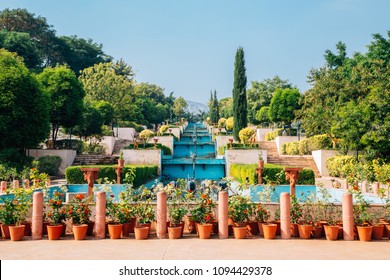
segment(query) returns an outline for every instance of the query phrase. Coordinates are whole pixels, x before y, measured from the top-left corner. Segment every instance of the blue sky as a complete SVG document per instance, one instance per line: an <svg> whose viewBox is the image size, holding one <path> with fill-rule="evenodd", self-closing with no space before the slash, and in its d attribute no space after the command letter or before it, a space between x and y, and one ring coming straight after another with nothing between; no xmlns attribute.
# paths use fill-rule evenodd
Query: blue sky
<svg viewBox="0 0 390 280"><path fill-rule="evenodd" d="M182 96L189 100L206 103L210 96L210 90L217 90L218 98L228 97L232 95L234 58L237 47L243 46L245 53L248 83L249 88L250 81L271 78L276 75L288 80L303 92L311 86L306 83L309 70L324 65L323 53L327 49L334 50L337 42L342 41L346 43L348 53L364 52L374 33L379 33L386 37L386 33L390 28L390 0L297 0L293 1L271 0L171 0L160 1L154 0L68 0L64 1L44 0L0 0L0 9L9 8L25 8L31 12L46 18L49 24L53 25L58 35L76 35L103 44L104 51L117 59L122 58L135 69L137 81L157 84L164 88L167 95L173 90L175 96Z"/></svg>

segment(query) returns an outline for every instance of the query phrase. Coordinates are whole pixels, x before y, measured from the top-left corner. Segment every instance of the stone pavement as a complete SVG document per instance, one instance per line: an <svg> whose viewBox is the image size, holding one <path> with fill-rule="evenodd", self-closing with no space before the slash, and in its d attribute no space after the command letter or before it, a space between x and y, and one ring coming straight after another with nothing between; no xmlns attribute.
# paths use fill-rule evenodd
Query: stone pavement
<svg viewBox="0 0 390 280"><path fill-rule="evenodd" d="M357 241L328 241L324 239L316 239L304 240L297 238L286 240L279 239L267 240L259 237L243 240L235 240L232 236L227 239L221 239L214 237L208 240L201 240L194 235L186 235L181 239L174 240L164 239L158 239L154 236L146 240L136 240L132 237L117 240L88 238L82 241L75 241L71 234L58 241L49 241L45 236L43 240L32 241L29 237L25 237L23 241L17 242L6 240L0 240L0 260L7 260L242 260L246 259L255 260L364 260L390 260L390 239L384 239L380 241L363 242Z"/></svg>

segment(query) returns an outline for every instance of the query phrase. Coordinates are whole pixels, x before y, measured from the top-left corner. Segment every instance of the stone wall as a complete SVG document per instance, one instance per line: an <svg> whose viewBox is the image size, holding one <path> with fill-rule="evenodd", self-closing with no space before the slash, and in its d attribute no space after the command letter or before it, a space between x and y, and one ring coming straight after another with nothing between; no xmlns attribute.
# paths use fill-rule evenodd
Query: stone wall
<svg viewBox="0 0 390 280"><path fill-rule="evenodd" d="M158 167L158 174L161 175L161 162L162 154L161 150L157 149L158 150L145 150L139 149L135 150L133 149L126 149L124 150L123 151L123 155L125 162L125 164L148 164L157 165Z"/></svg>
<svg viewBox="0 0 390 280"><path fill-rule="evenodd" d="M149 140L149 143L153 143L154 145L154 141L153 138L158 138L158 143L159 143L170 148L171 150L172 155L173 155L174 145L174 137L172 136L156 136Z"/></svg>
<svg viewBox="0 0 390 280"><path fill-rule="evenodd" d="M27 150L27 155L31 156L37 159L40 157L49 155L50 156L58 156L62 158L61 164L59 168L59 175L64 175L65 173L65 169L72 164L76 156L76 151L74 150L67 150L47 149L29 149L31 150Z"/></svg>
<svg viewBox="0 0 390 280"><path fill-rule="evenodd" d="M133 140L133 139L135 135L135 130L134 128L126 127L121 127L117 128L114 128L114 134L117 135L118 138L126 140Z"/></svg>
<svg viewBox="0 0 390 280"><path fill-rule="evenodd" d="M230 168L231 164L257 164L260 151L262 152L263 157L265 164L267 161L267 150L253 149L246 149L248 150L242 149L229 149L225 151L226 169L226 176L229 177L230 175Z"/></svg>
<svg viewBox="0 0 390 280"><path fill-rule="evenodd" d="M116 138L112 136L104 136L101 141L100 143L105 149L105 155L111 156L114 150Z"/></svg>
<svg viewBox="0 0 390 280"><path fill-rule="evenodd" d="M334 156L339 155L339 152L335 150L314 150L316 151L312 151L312 155L317 167L318 171L319 171L321 176L329 176L328 170L326 167L326 161L329 157L333 157Z"/></svg>

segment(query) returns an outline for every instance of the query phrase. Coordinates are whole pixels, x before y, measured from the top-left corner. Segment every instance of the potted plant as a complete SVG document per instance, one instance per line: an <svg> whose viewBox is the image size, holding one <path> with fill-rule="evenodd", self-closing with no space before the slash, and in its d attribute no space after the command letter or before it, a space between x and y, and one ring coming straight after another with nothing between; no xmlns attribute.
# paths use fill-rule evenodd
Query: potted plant
<svg viewBox="0 0 390 280"><path fill-rule="evenodd" d="M134 229L136 222L136 209L133 203L133 199L134 191L132 185L127 185L126 189L119 194L119 202L117 206L120 210L122 213L124 217L122 225L122 237L128 237L130 233L134 233Z"/></svg>
<svg viewBox="0 0 390 280"><path fill-rule="evenodd" d="M66 219L67 215L66 216L66 211L63 206L64 198L64 193L57 191L55 191L52 196L52 198L48 200L48 205L50 209L47 213L47 217L49 221L49 225L47 225L48 239L51 240L59 240L62 235L63 235L65 226L62 222Z"/></svg>
<svg viewBox="0 0 390 280"><path fill-rule="evenodd" d="M198 234L200 239L209 239L211 235L213 227L214 217L213 213L216 206L214 200L210 196L210 192L202 193L198 199L196 206L190 211L193 220L195 221Z"/></svg>
<svg viewBox="0 0 390 280"><path fill-rule="evenodd" d="M25 226L24 224L26 220L27 215L31 207L31 203L32 201L31 196L33 191L30 189L19 188L19 189L14 190L14 199L10 200L4 204L6 212L4 216L8 216L8 222L14 222L14 224L9 224L9 236L12 241L20 241L23 239L25 231ZM7 215L13 215L13 220Z"/></svg>
<svg viewBox="0 0 390 280"><path fill-rule="evenodd" d="M290 210L291 230L291 236L294 237L299 237L299 233L298 226L299 221L302 215L302 211L301 206L296 196L294 195L291 196L290 206Z"/></svg>
<svg viewBox="0 0 390 280"><path fill-rule="evenodd" d="M124 161L125 163L123 155L123 151L120 151L120 153L118 161L118 166L122 168L124 167Z"/></svg>
<svg viewBox="0 0 390 280"><path fill-rule="evenodd" d="M122 210L119 206L118 203L113 202L114 195L110 194L106 201L106 216L108 219L108 230L110 237L110 239L117 239L121 238L122 232L123 223L126 222L126 218L123 211Z"/></svg>
<svg viewBox="0 0 390 280"><path fill-rule="evenodd" d="M6 239L10 239L10 236L9 227L16 224L16 215L14 214L16 210L16 203L14 203L13 199L9 198L3 200L3 205L1 206L0 217L1 225L2 237Z"/></svg>
<svg viewBox="0 0 390 280"><path fill-rule="evenodd" d="M341 227L337 224L340 218L341 214L339 209L335 203L331 202L330 201L326 199L324 204L323 211L324 222L325 221L327 222L323 224L325 235L327 240L337 240L338 238Z"/></svg>
<svg viewBox="0 0 390 280"><path fill-rule="evenodd" d="M262 203L260 203L256 205L254 209L254 215L256 222L257 220L260 236L264 237L263 228L263 224L264 224L269 221L270 217L270 213Z"/></svg>
<svg viewBox="0 0 390 280"><path fill-rule="evenodd" d="M250 197L237 195L229 196L228 205L228 209L229 217L233 220L234 224L233 229L234 237L237 239L246 239L246 233L247 229L246 225L248 221L252 209L252 205Z"/></svg>
<svg viewBox="0 0 390 280"><path fill-rule="evenodd" d="M314 203L313 199L315 199L311 196L307 197L306 197L305 201L302 203L301 208L301 215L298 226L299 236L300 238L305 239L309 239L311 236L313 230L314 210Z"/></svg>
<svg viewBox="0 0 390 280"><path fill-rule="evenodd" d="M91 215L91 210L89 204L93 198L93 196L88 196L90 197L85 198L83 194L77 194L71 202L68 208L67 215L71 218L72 224L72 228L74 235L75 240L84 240L87 233L89 220Z"/></svg>
<svg viewBox="0 0 390 280"><path fill-rule="evenodd" d="M185 206L180 205L176 203L175 203L169 206L169 215L171 219L170 221L170 225L168 228L168 233L169 239L176 239L181 237L183 233L184 225L183 219L186 214L187 214L187 210Z"/></svg>
<svg viewBox="0 0 390 280"><path fill-rule="evenodd" d="M264 168L264 161L262 152L260 151L258 155L258 167L260 168Z"/></svg>
<svg viewBox="0 0 390 280"><path fill-rule="evenodd" d="M136 206L136 214L138 222L136 227L134 228L135 234L135 238L138 239L147 239L150 233L151 224L154 220L155 216L155 213L153 205L149 204L148 202L142 201Z"/></svg>

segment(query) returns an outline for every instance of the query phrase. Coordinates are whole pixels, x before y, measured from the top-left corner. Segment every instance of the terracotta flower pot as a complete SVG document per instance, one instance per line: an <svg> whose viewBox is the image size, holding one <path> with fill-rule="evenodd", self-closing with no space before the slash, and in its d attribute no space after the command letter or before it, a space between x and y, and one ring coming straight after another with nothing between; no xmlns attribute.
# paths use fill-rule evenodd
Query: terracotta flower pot
<svg viewBox="0 0 390 280"><path fill-rule="evenodd" d="M74 239L77 240L84 240L87 234L88 226L87 224L83 224L79 225L74 224L73 226L72 224L73 235L74 233Z"/></svg>
<svg viewBox="0 0 390 280"><path fill-rule="evenodd" d="M125 160L123 159L118 159L118 166L123 168L124 166L124 164Z"/></svg>
<svg viewBox="0 0 390 280"><path fill-rule="evenodd" d="M32 232L31 229L31 222L27 222L23 223L25 226L25 230L24 235L27 236L31 236Z"/></svg>
<svg viewBox="0 0 390 280"><path fill-rule="evenodd" d="M323 226L321 225L317 225L319 226L313 226L312 234L313 238L317 239L322 237L324 234Z"/></svg>
<svg viewBox="0 0 390 280"><path fill-rule="evenodd" d="M385 225L383 224L376 224L373 226L372 235L372 239L377 240L381 240L383 238L384 234Z"/></svg>
<svg viewBox="0 0 390 280"><path fill-rule="evenodd" d="M13 225L11 225L1 224L1 229L3 238L6 239L10 239L10 234L9 227Z"/></svg>
<svg viewBox="0 0 390 280"><path fill-rule="evenodd" d="M182 226L172 226L168 227L168 235L169 239L177 239L181 238L182 234Z"/></svg>
<svg viewBox="0 0 390 280"><path fill-rule="evenodd" d="M93 232L95 224L95 223L94 221L90 221L88 224L87 236L93 236Z"/></svg>
<svg viewBox="0 0 390 280"><path fill-rule="evenodd" d="M129 237L131 224L129 223L123 223L122 226L122 238L125 237ZM134 227L133 230L134 232Z"/></svg>
<svg viewBox="0 0 390 280"><path fill-rule="evenodd" d="M299 235L298 224L292 223L291 224L291 237L299 237Z"/></svg>
<svg viewBox="0 0 390 280"><path fill-rule="evenodd" d="M197 232L196 231L195 221L191 220L191 216L189 215L187 215L185 219L186 219L187 229L188 233L192 234Z"/></svg>
<svg viewBox="0 0 390 280"><path fill-rule="evenodd" d="M151 223L146 223L144 224L140 224L140 226L146 226L148 229L148 237L150 235L151 225Z"/></svg>
<svg viewBox="0 0 390 280"><path fill-rule="evenodd" d="M247 228L250 234L253 235L257 235L259 234L259 230L258 223L256 222L250 222L247 224Z"/></svg>
<svg viewBox="0 0 390 280"><path fill-rule="evenodd" d="M134 228L135 238L137 240L143 240L148 238L149 232L149 228L146 226L137 226Z"/></svg>
<svg viewBox="0 0 390 280"><path fill-rule="evenodd" d="M335 225L337 226L324 225L325 235L327 240L337 240L339 231L339 226Z"/></svg>
<svg viewBox="0 0 390 280"><path fill-rule="evenodd" d="M209 239L211 235L213 227L213 224L198 224L198 228L199 238L202 239Z"/></svg>
<svg viewBox="0 0 390 280"><path fill-rule="evenodd" d="M48 235L48 239L51 240L59 240L62 235L63 229L63 225L61 224L57 225L48 225L47 227Z"/></svg>
<svg viewBox="0 0 390 280"><path fill-rule="evenodd" d="M108 224L108 232L109 230L110 239L120 239L122 234L122 224Z"/></svg>
<svg viewBox="0 0 390 280"><path fill-rule="evenodd" d="M299 238L300 237L302 239L310 239L313 228L313 226L311 225L298 225Z"/></svg>
<svg viewBox="0 0 390 280"><path fill-rule="evenodd" d="M276 238L277 224L266 224L266 223L262 225L264 237L266 239L274 239Z"/></svg>
<svg viewBox="0 0 390 280"><path fill-rule="evenodd" d="M357 226L358 236L360 241L371 241L372 232L373 228L372 226Z"/></svg>
<svg viewBox="0 0 390 280"><path fill-rule="evenodd" d="M387 234L387 236L390 240L390 224L386 224L385 226Z"/></svg>
<svg viewBox="0 0 390 280"><path fill-rule="evenodd" d="M262 228L263 224L266 224L263 222L258 222L258 227L260 236L263 237L264 237L263 226Z"/></svg>
<svg viewBox="0 0 390 280"><path fill-rule="evenodd" d="M236 227L233 227L234 238L237 239L245 239L246 237L247 229L246 225L245 227L234 226Z"/></svg>
<svg viewBox="0 0 390 280"><path fill-rule="evenodd" d="M21 241L23 238L24 237L25 225L22 225L18 226L9 226L10 237L11 241Z"/></svg>
<svg viewBox="0 0 390 280"><path fill-rule="evenodd" d="M47 233L47 226L51 223L47 222L43 222L42 236L43 235L47 235L48 231Z"/></svg>

